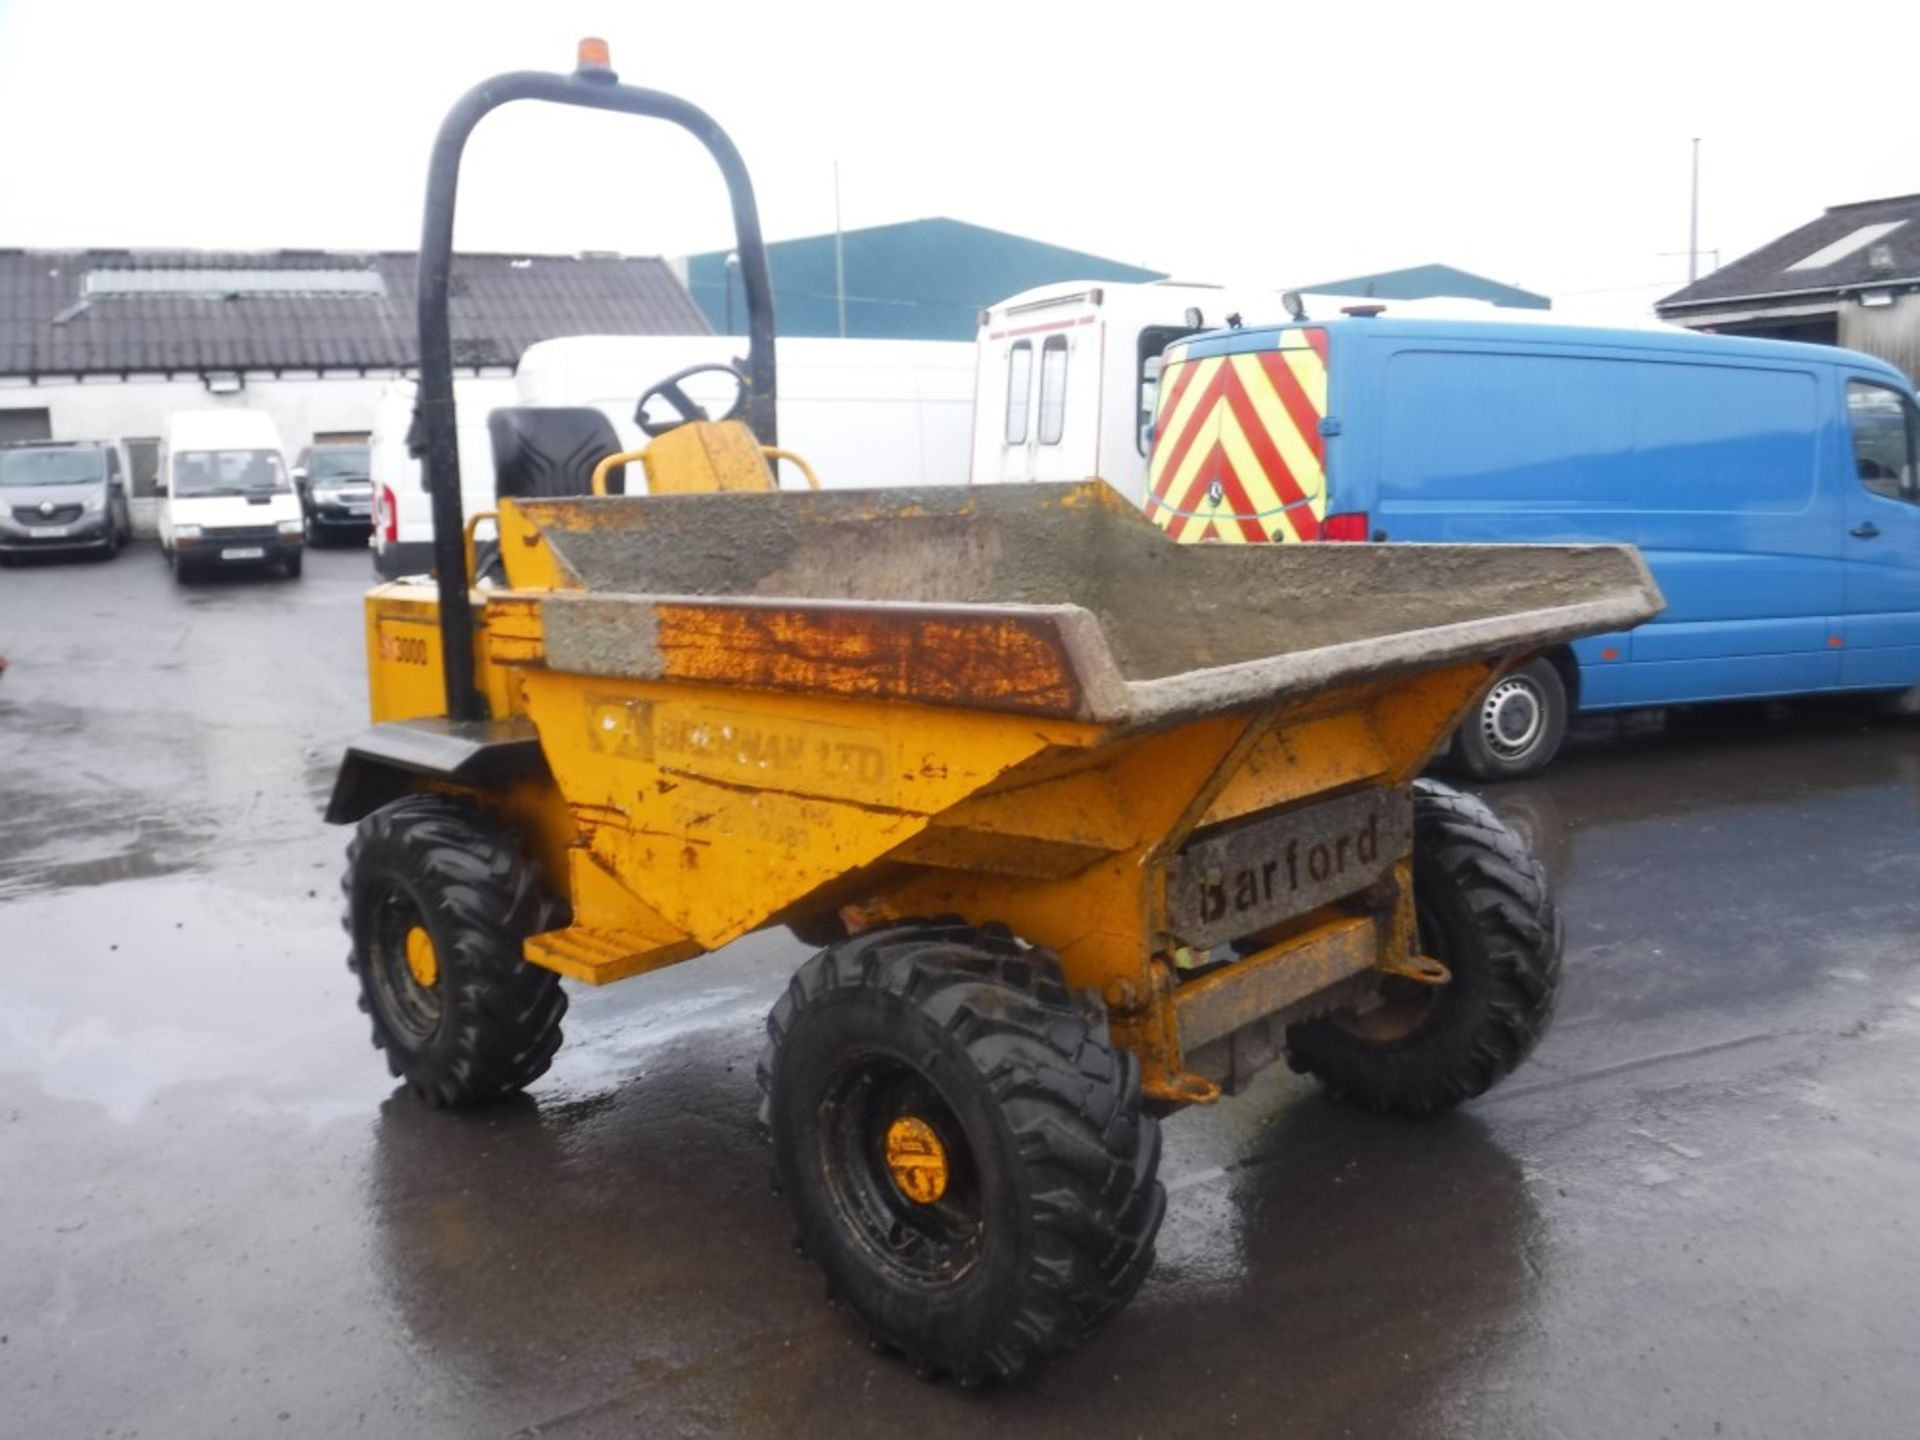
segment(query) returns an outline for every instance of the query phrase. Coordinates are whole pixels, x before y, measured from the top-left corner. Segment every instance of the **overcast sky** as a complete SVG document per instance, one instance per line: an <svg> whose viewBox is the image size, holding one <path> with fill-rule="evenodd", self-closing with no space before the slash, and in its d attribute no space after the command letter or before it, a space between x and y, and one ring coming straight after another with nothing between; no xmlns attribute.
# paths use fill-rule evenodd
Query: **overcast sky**
<svg viewBox="0 0 1920 1440"><path fill-rule="evenodd" d="M426 158L438 117L465 87L496 70L569 68L577 35L606 35L623 79L685 95L730 129L753 171L770 239L830 231L836 158L848 228L942 213L1198 279L1291 286L1437 260L1550 294L1570 312L1633 314L1686 278L1687 231L1689 137L1703 135L1701 244L1730 260L1838 202L1920 190L1919 4L1822 8L1687 4L1245 4L883 3L449 2L0 0L0 245L414 248ZM457 243L464 249L685 254L730 242L721 185L691 140L632 119L517 107L486 120L469 149Z"/></svg>

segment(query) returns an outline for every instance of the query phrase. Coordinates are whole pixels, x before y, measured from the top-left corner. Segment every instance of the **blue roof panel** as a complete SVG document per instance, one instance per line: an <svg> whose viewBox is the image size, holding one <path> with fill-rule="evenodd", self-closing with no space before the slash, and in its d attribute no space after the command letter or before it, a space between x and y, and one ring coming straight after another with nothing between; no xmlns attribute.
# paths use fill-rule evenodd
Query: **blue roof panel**
<svg viewBox="0 0 1920 1440"><path fill-rule="evenodd" d="M1069 280L1141 282L1164 278L1163 273L948 218L931 218L844 232L847 335L857 338L971 340L982 308L1034 286ZM769 243L778 333L784 336L831 337L839 334L834 235L830 234ZM688 289L716 333L727 333L726 250L688 258ZM744 298L735 277L732 334L745 332Z"/></svg>
<svg viewBox="0 0 1920 1440"><path fill-rule="evenodd" d="M1543 310L1551 308L1551 299L1526 290L1482 277L1445 264L1427 264L1413 267L1292 288L1303 293L1324 293L1404 300L1447 297L1480 300L1512 308Z"/></svg>

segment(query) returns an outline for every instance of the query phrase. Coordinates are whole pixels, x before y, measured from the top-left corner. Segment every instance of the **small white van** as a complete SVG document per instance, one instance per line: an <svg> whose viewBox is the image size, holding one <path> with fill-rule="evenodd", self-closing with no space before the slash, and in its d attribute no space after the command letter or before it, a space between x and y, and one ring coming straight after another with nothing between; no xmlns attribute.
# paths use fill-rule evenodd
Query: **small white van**
<svg viewBox="0 0 1920 1440"><path fill-rule="evenodd" d="M159 535L165 557L182 583L209 570L237 565L276 565L290 578L301 574L304 523L301 504L286 467L280 437L271 416L260 410L226 409L177 412L170 417L159 462L163 495L159 510Z"/></svg>
<svg viewBox="0 0 1920 1440"><path fill-rule="evenodd" d="M433 565L431 500L424 487L422 462L411 453L408 442L417 391L415 379L390 380L377 399L369 447L369 469L373 493L373 564L378 575L390 579L428 573ZM463 377L455 380L455 401L464 513L469 516L494 509L494 465L487 420L491 410L519 403L512 377Z"/></svg>

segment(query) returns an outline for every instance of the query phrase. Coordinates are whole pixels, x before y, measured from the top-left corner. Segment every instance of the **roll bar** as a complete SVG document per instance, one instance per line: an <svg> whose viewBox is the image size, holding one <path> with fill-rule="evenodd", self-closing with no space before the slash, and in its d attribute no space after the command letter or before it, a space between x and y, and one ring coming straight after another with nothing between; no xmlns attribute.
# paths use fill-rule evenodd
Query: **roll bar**
<svg viewBox="0 0 1920 1440"><path fill-rule="evenodd" d="M472 625L453 389L454 366L448 309L457 187L462 154L473 128L490 112L516 100L535 100L660 119L684 128L704 145L720 169L729 189L748 316L748 349L743 418L763 445L777 445L774 322L771 280L751 182L740 153L716 121L695 106L663 92L623 85L609 66L605 42L581 41L578 67L569 75L527 71L502 73L470 89L448 113L438 132L431 159L418 268L419 383L415 414L432 508L446 707L450 720L485 719L485 701L475 690Z"/></svg>

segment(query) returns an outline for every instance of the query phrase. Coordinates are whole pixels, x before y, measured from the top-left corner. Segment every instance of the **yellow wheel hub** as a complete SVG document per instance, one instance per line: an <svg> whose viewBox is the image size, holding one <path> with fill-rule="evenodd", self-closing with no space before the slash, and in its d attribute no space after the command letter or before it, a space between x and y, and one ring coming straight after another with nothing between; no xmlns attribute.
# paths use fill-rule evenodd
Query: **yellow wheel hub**
<svg viewBox="0 0 1920 1440"><path fill-rule="evenodd" d="M409 971L416 983L426 989L436 985L438 972L437 954L432 938L424 927L416 925L410 928L405 938L405 955Z"/></svg>
<svg viewBox="0 0 1920 1440"><path fill-rule="evenodd" d="M906 1198L920 1205L933 1204L942 1198L950 1181L946 1147L931 1126L915 1116L902 1116L890 1123L885 1136L885 1162L893 1183Z"/></svg>

